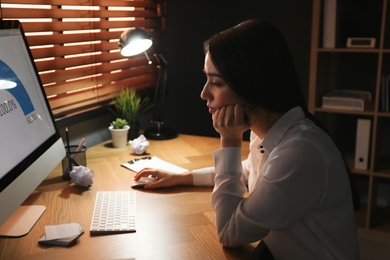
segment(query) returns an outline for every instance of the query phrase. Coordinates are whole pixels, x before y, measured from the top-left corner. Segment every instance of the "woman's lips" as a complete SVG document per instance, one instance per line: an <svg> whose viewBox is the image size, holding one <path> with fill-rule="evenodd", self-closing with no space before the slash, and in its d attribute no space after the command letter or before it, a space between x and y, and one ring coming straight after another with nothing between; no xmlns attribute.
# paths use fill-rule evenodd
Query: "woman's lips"
<svg viewBox="0 0 390 260"><path fill-rule="evenodd" d="M208 107L209 111L210 114L211 112L211 114L215 112L217 109L212 107Z"/></svg>

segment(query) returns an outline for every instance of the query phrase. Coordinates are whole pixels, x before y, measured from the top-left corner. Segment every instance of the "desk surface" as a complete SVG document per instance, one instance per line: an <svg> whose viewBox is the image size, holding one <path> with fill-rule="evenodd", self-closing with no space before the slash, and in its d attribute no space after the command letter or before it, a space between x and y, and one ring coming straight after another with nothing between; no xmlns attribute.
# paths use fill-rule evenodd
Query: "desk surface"
<svg viewBox="0 0 390 260"><path fill-rule="evenodd" d="M133 233L98 236L90 236L89 230L96 192L100 190L130 190L130 183L134 176L133 172L120 166L120 164L137 157L130 153L130 147L122 148L113 148L111 140L87 149L87 166L95 172L94 183L89 189L80 188L62 179L60 165L56 168L25 202L26 205L45 205L47 209L30 233L19 239L0 238L0 259L77 259L81 257L85 260L94 259L242 259L251 254L257 243L238 249L231 249L223 248L218 241L214 221L214 217L210 201L212 188L206 187L176 187L152 191L136 190L137 202L137 231ZM185 168L192 169L213 165L211 151L219 148L219 138L214 138L185 135L181 135L177 138L164 141L150 141L149 154L154 155ZM83 228L85 232L79 239L77 244L69 248L54 246L42 246L38 244L38 240L44 233L44 226L65 223L79 223ZM247 145L244 145L244 158L248 152Z"/></svg>

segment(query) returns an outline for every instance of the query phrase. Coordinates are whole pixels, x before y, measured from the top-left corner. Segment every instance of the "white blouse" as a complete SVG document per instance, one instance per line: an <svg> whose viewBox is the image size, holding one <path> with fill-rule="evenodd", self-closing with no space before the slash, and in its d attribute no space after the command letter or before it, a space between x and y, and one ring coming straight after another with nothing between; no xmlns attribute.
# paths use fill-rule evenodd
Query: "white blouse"
<svg viewBox="0 0 390 260"><path fill-rule="evenodd" d="M217 229L221 243L229 247L236 247L260 240L264 241L276 259L359 259L359 253L351 192L348 175L341 154L329 136L306 117L300 107L295 107L283 115L270 129L263 140L252 133L248 158L241 162L242 149L237 147L223 148L213 152L215 166L192 171L195 185L214 185L212 203L216 217ZM249 195L246 199L244 195L249 188Z"/></svg>

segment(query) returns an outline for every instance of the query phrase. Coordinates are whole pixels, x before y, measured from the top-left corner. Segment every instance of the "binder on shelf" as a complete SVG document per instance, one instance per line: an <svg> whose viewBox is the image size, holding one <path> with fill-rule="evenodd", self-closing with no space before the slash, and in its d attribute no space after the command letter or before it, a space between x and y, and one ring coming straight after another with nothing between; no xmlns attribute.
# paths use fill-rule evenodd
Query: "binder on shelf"
<svg viewBox="0 0 390 260"><path fill-rule="evenodd" d="M335 48L336 46L336 27L337 5L337 0L324 0L323 13L323 47L326 48Z"/></svg>
<svg viewBox="0 0 390 260"><path fill-rule="evenodd" d="M355 161L354 165L355 169L367 170L368 168L369 154L370 134L371 124L371 120L369 119L358 119L357 122L356 142L355 151Z"/></svg>
<svg viewBox="0 0 390 260"><path fill-rule="evenodd" d="M390 102L389 83L389 79L390 75L385 74L387 75L381 75L381 111L385 112L389 112L390 110Z"/></svg>

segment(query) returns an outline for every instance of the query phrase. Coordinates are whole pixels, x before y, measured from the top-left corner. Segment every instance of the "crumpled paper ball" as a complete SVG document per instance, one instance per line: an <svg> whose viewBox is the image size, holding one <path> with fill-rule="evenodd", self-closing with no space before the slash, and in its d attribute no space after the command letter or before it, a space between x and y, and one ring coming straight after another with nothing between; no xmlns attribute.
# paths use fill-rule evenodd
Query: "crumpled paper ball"
<svg viewBox="0 0 390 260"><path fill-rule="evenodd" d="M135 154L140 155L145 153L150 144L149 143L144 135L140 135L139 137L133 140L130 140L129 143L132 149Z"/></svg>
<svg viewBox="0 0 390 260"><path fill-rule="evenodd" d="M74 166L72 170L69 175L71 178L71 182L75 183L77 185L82 187L86 187L90 186L93 182L92 178L94 177L94 172L87 167L83 166Z"/></svg>

